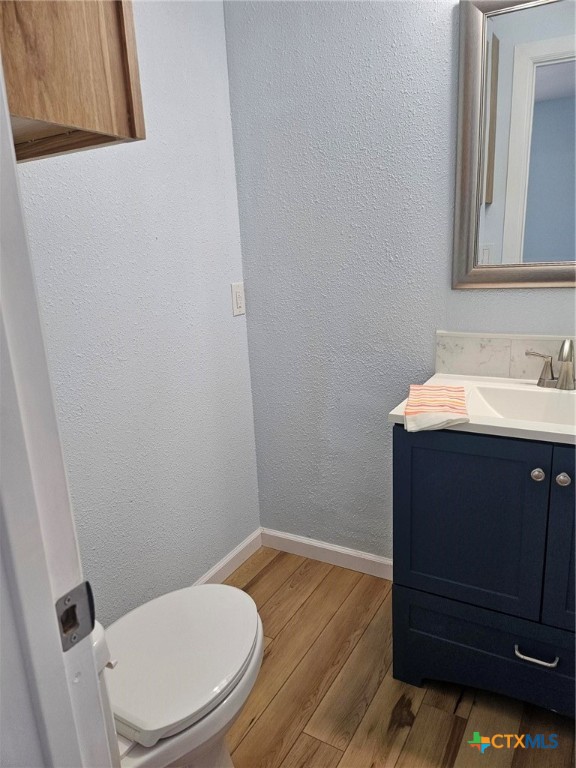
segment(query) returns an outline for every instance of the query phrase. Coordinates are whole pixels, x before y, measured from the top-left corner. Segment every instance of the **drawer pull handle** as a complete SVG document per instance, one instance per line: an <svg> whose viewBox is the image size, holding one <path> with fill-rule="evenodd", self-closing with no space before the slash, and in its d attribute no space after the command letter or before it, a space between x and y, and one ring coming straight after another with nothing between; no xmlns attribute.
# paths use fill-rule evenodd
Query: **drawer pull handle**
<svg viewBox="0 0 576 768"><path fill-rule="evenodd" d="M544 471L540 468L536 468L531 471L531 477L534 481L539 482L543 481L544 480L546 476Z"/></svg>
<svg viewBox="0 0 576 768"><path fill-rule="evenodd" d="M515 644L514 649L516 657L529 662L548 668L556 668L561 658L557 656L553 662L547 662L531 657L522 654L519 650L518 644Z"/></svg>
<svg viewBox="0 0 576 768"><path fill-rule="evenodd" d="M556 478L556 480L557 484L563 487L569 486L571 483L571 478L567 473L563 472L559 474L558 474Z"/></svg>

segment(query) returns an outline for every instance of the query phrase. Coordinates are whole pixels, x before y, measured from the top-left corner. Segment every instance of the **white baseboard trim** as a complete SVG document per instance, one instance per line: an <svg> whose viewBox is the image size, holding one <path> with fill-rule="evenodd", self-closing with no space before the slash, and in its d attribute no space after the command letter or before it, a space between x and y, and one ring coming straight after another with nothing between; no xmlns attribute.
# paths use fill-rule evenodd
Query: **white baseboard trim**
<svg viewBox="0 0 576 768"><path fill-rule="evenodd" d="M392 560L388 558L296 535L269 529L261 528L261 545L295 554L382 578L392 580Z"/></svg>
<svg viewBox="0 0 576 768"><path fill-rule="evenodd" d="M194 585L213 583L217 584L221 583L243 563L262 546L261 541L261 528L258 528L244 540L227 555L217 563L206 573L197 580Z"/></svg>
<svg viewBox="0 0 576 768"><path fill-rule="evenodd" d="M393 580L392 559L293 534L265 528L258 528L207 572L196 581L194 585L213 583L221 583L262 546L305 557L382 578Z"/></svg>

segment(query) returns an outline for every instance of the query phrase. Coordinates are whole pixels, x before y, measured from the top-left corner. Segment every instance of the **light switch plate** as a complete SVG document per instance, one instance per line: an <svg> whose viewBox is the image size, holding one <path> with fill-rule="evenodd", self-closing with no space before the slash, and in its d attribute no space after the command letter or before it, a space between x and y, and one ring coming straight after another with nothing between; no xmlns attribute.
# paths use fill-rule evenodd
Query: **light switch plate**
<svg viewBox="0 0 576 768"><path fill-rule="evenodd" d="M488 243L479 245L478 254L478 265L489 265L495 263L495 245L492 243Z"/></svg>
<svg viewBox="0 0 576 768"><path fill-rule="evenodd" d="M245 315L245 305L244 286L243 281L231 284L232 296L232 300L233 316Z"/></svg>

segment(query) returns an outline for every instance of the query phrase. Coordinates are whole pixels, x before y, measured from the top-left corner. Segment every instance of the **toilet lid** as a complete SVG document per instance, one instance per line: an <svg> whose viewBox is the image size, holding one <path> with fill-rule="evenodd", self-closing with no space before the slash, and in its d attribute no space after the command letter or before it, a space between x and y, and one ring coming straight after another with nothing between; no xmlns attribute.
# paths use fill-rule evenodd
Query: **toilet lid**
<svg viewBox="0 0 576 768"><path fill-rule="evenodd" d="M106 670L106 681L118 732L146 746L152 746L161 738L173 735L190 726L216 707L237 684L249 663L256 643L258 622L256 605L250 597L239 589L222 585L202 585L175 591L144 604L121 618L105 631L111 658L118 662L114 670Z"/></svg>

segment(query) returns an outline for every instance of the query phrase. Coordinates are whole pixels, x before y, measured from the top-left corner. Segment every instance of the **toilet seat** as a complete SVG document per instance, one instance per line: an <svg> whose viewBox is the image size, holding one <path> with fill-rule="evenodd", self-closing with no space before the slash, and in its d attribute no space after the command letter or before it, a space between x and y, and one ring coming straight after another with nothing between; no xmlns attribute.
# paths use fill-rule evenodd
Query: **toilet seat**
<svg viewBox="0 0 576 768"><path fill-rule="evenodd" d="M118 733L146 747L151 747L160 739L174 735L188 728L206 715L227 697L242 677L254 654L259 626L256 606L249 596L236 588L220 585L202 585L170 593L143 605L124 616L106 630L106 637L112 658L119 662L114 669L106 671L106 681Z"/></svg>

